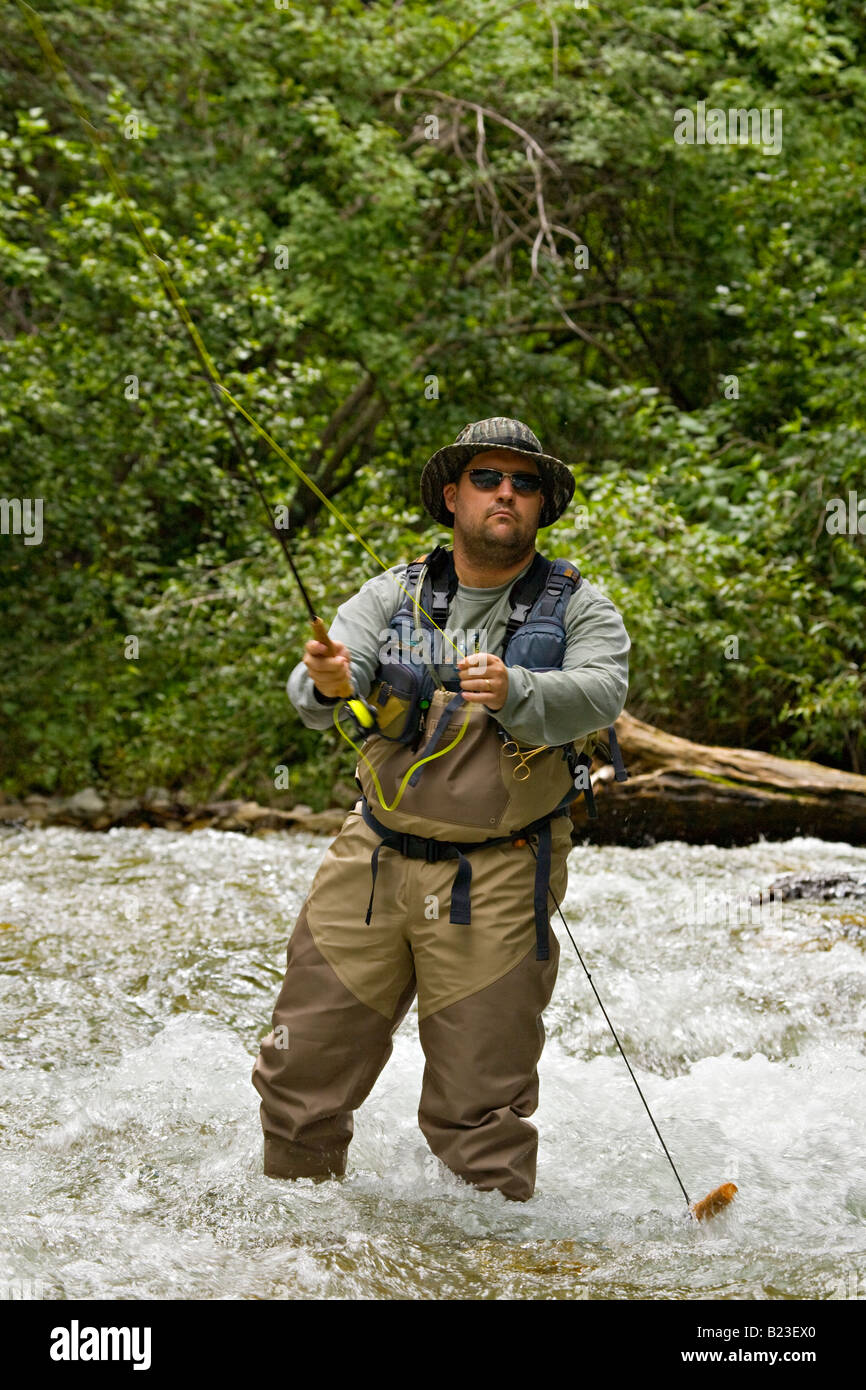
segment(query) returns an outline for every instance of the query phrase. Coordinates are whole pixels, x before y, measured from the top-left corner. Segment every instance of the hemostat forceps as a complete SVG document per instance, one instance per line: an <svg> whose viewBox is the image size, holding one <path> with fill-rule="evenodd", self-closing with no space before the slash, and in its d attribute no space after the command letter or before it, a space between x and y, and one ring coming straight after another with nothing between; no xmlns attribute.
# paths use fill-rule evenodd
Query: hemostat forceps
<svg viewBox="0 0 866 1390"><path fill-rule="evenodd" d="M502 751L506 757L516 759L518 764L512 772L516 781L523 781L528 779L532 770L528 765L528 760L548 748L549 744L530 750L521 750L515 740L509 740L503 744Z"/></svg>

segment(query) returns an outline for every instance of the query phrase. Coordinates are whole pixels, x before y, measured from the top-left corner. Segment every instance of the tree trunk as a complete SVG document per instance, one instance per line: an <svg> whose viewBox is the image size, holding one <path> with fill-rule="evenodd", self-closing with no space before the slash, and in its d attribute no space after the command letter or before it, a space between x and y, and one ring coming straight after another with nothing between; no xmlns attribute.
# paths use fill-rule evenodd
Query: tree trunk
<svg viewBox="0 0 866 1390"><path fill-rule="evenodd" d="M585 798L581 796L571 807L576 835L584 841L635 846L670 839L727 846L754 842L761 836L775 841L800 835L866 845L866 776L842 772L811 762L792 760L752 750L701 745L664 732L623 712L615 726L630 779L618 784L608 763L593 774L592 782L599 815L595 822L587 819Z"/></svg>

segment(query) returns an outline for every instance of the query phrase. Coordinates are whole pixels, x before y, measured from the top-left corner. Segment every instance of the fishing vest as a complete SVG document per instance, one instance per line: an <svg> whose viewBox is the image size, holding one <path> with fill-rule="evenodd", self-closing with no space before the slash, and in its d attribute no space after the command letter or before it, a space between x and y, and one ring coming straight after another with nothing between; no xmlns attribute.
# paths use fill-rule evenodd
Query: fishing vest
<svg viewBox="0 0 866 1390"><path fill-rule="evenodd" d="M418 746L435 686L432 674L422 660L424 641L435 644L442 632L458 583L452 552L437 547L430 556L410 563L402 581L405 597L391 620L391 638L386 655L379 660L373 692L378 731L383 737ZM509 597L511 609L503 645L504 664L542 671L560 668L566 646L565 613L570 597L582 581L578 569L565 560L549 561L537 553L528 571L516 582ZM459 676L455 663L436 662L444 687L459 690ZM417 623L414 599L419 598ZM418 593L418 582L423 574L423 585Z"/></svg>
<svg viewBox="0 0 866 1390"><path fill-rule="evenodd" d="M439 548L408 566L402 581L406 593L390 624L391 641L378 667L368 702L377 714L377 731L366 738L356 775L364 796L362 815L384 844L410 857L459 858L452 895L451 922L470 922L469 887L471 872L466 855L479 848L538 833L538 869L535 892L537 959L548 959L547 937L551 818L568 814L568 806L581 789L587 796L589 815L595 816L588 770L594 734L572 743L539 749L514 739L481 703L463 701L456 671L439 686L418 656L417 632L429 640L445 623L458 584L452 552ZM582 579L576 566L565 560L549 560L537 553L528 571L516 581L509 596L511 610L501 651L503 664L539 671L561 669L566 647L565 610ZM412 765L414 769L394 810L386 810L381 802L393 803ZM620 779L621 758L611 729L611 754ZM373 853L373 890L375 883L379 845ZM383 794L380 800L370 769L375 770ZM583 779L576 784L577 769L583 768Z"/></svg>

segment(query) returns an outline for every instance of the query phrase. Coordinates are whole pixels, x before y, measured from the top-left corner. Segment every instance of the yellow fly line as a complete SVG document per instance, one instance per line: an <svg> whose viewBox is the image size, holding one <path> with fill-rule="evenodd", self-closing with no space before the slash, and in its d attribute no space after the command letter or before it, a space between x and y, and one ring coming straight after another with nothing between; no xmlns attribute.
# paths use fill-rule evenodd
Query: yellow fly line
<svg viewBox="0 0 866 1390"><path fill-rule="evenodd" d="M426 763L440 757L454 749L466 733L471 716L471 706L469 706L463 723L457 735L446 747L418 760L407 769L400 783L393 802L389 805L384 798L384 792L375 768L361 748L352 740L339 721L339 708L334 708L333 721L337 729L367 766L374 784L379 802L382 808L387 811L395 810L402 798L411 777L415 771Z"/></svg>
<svg viewBox="0 0 866 1390"><path fill-rule="evenodd" d="M234 396L224 383L193 321L165 262L156 252L105 146L104 137L92 122L73 81L52 43L39 15L25 0L17 0L17 4L34 35L66 99L80 120L114 192L127 213L142 246L156 270L164 290L186 329L214 387L251 426L270 448L318 498L349 534L353 536L382 570L387 572L389 568L345 516L300 466L295 463L283 448ZM461 657L467 653L421 608L420 610ZM410 593L394 575L394 581L405 594Z"/></svg>
<svg viewBox="0 0 866 1390"><path fill-rule="evenodd" d="M165 262L157 253L106 148L103 134L95 127L68 71L57 53L37 12L24 0L17 0L17 4L34 35L66 99L80 120L113 190L128 216L140 243L156 271L165 293L179 316L214 387L248 423L268 446L317 497L349 534L353 536L384 572L390 569L335 504L240 402L226 386L194 322ZM390 811L396 807L413 772L420 766L451 751L465 734L471 715L470 705L459 734L447 747L416 762L407 772L390 807L385 803L378 777L369 761L341 726L336 709L333 718L337 728L369 767L383 808ZM412 599L416 615L421 612L460 657L468 654L422 607L419 600L421 575L414 595L393 575L397 587ZM360 724L371 727L371 716L363 701L351 699L346 702Z"/></svg>

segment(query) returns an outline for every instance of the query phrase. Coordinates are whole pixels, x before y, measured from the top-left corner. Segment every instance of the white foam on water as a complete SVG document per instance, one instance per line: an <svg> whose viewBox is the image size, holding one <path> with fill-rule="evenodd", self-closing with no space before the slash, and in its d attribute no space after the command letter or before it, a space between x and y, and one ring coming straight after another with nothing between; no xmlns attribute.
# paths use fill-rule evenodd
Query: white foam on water
<svg viewBox="0 0 866 1390"><path fill-rule="evenodd" d="M286 939L327 842L317 838L116 831L100 837L56 828L0 838L0 972L4 1067L0 1071L0 1113L7 1140L0 1162L6 1212L0 1279L40 1279L49 1298L842 1298L866 1296L865 912L851 903L786 903L772 914L748 912L749 895L783 873L863 872L866 851L809 839L730 850L669 844L643 850L580 848L572 854L566 916L691 1198L731 1179L741 1188L733 1206L708 1224L695 1224L563 928L560 979L545 1020L548 1038L540 1069L538 1186L528 1204L468 1188L431 1155L416 1123L423 1062L414 1009L396 1036L393 1056L358 1115L346 1179L282 1184L262 1176L258 1101L249 1072L282 978Z"/></svg>

